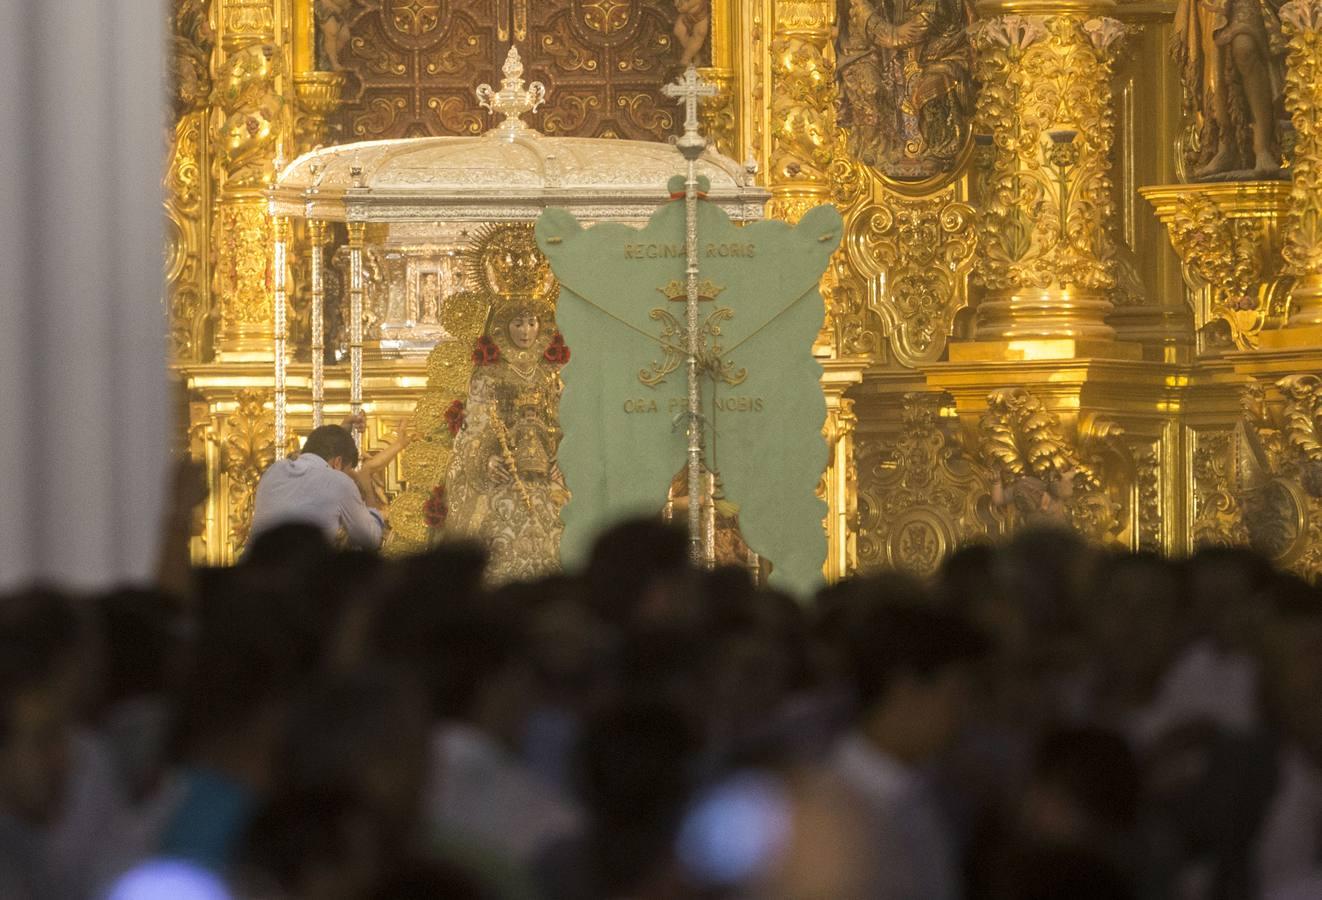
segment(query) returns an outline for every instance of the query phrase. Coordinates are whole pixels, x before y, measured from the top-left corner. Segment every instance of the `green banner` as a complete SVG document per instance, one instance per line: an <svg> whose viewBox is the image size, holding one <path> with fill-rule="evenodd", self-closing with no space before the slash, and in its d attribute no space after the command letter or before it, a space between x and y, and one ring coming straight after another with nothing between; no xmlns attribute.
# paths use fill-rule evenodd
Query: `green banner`
<svg viewBox="0 0 1322 900"><path fill-rule="evenodd" d="M842 234L842 218L832 206L810 210L797 226L772 220L737 227L718 207L699 202L698 229L702 408L705 419L706 465L719 476L727 499L737 506L740 529L749 546L772 563L771 583L802 594L819 584L826 553L825 504L815 493L829 454L822 433L826 408L812 346L822 326L825 309L817 285ZM624 515L656 513L665 503L670 482L686 463L686 253L684 200L661 206L643 229L604 223L585 229L567 211L548 209L537 222L536 237L561 286L556 321L573 355L563 370L564 388L559 413L564 436L558 459L572 497L563 511L562 559L567 567L581 564L598 532Z"/></svg>

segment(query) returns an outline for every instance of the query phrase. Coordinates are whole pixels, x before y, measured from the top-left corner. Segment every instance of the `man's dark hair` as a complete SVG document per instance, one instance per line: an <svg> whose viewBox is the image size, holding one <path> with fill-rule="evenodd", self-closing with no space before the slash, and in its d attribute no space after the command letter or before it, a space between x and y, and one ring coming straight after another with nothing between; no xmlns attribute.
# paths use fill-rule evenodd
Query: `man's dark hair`
<svg viewBox="0 0 1322 900"><path fill-rule="evenodd" d="M357 466L359 457L358 449L350 432L339 425L324 425L312 431L304 442L301 452L315 455L328 462L337 457L343 458L345 468L353 468Z"/></svg>
<svg viewBox="0 0 1322 900"><path fill-rule="evenodd" d="M949 613L918 606L866 604L865 608L852 611L845 646L848 664L854 679L858 700L866 707L883 697L896 678L906 676L932 679L951 666L975 662L985 657L992 649L990 639L977 627Z"/></svg>
<svg viewBox="0 0 1322 900"><path fill-rule="evenodd" d="M1097 727L1075 727L1053 731L1040 740L1034 753L1033 774L1036 780L1054 785L1066 791L1073 801L1094 819L1123 833L1134 825L1138 812L1142 789L1142 771L1125 738L1117 732Z"/></svg>

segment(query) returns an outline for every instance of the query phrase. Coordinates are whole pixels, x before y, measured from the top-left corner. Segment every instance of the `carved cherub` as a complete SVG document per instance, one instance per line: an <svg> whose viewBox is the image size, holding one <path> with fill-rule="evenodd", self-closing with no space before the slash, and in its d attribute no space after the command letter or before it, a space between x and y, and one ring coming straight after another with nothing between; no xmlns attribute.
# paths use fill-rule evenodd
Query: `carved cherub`
<svg viewBox="0 0 1322 900"><path fill-rule="evenodd" d="M676 5L677 17L673 31L682 51L680 59L681 64L686 66L696 62L708 38L710 30L710 0L677 0Z"/></svg>
<svg viewBox="0 0 1322 900"><path fill-rule="evenodd" d="M316 9L318 25L322 40L322 49L331 69L338 71L345 67L341 59L341 55L347 46L351 37L347 16L352 0L316 0Z"/></svg>
<svg viewBox="0 0 1322 900"><path fill-rule="evenodd" d="M1062 471L1057 478L1045 478L1030 474L1016 476L1003 470L991 486L991 502L998 507L1012 507L1025 525L1063 525L1069 522L1069 502L1074 494L1074 469Z"/></svg>

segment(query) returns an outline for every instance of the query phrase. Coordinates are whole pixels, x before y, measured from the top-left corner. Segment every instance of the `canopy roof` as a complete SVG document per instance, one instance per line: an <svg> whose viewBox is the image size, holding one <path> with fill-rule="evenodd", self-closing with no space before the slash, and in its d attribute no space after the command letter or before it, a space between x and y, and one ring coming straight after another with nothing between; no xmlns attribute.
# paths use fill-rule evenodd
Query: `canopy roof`
<svg viewBox="0 0 1322 900"><path fill-rule="evenodd" d="M546 206L561 207L586 220L642 221L669 198L667 180L684 171L684 160L673 146L656 142L544 136L526 127L512 133L501 127L476 137L439 137L360 142L315 150L298 158L280 172L272 193L272 211L279 215L341 221L502 221L535 219ZM708 148L698 162L698 173L711 181L707 197L736 220L761 219L768 194L742 165Z"/></svg>

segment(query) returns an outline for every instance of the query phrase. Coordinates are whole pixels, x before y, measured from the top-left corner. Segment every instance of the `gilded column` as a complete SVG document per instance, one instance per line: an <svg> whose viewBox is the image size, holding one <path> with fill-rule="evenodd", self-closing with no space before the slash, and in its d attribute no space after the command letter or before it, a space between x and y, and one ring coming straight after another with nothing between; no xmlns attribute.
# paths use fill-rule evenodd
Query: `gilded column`
<svg viewBox="0 0 1322 900"><path fill-rule="evenodd" d="M220 317L219 356L228 360L273 359L274 323L274 236L265 193L274 178L276 157L282 153L289 130L289 114L281 92L286 69L274 0L219 0L213 12L218 18L219 51L212 97L212 139L219 190L213 233L216 263L213 288Z"/></svg>
<svg viewBox="0 0 1322 900"><path fill-rule="evenodd" d="M836 129L835 61L832 40L836 4L831 0L776 0L774 7L774 30L770 48L771 63L770 154L768 185L773 194L767 214L794 222L811 207L831 199L831 181L828 173Z"/></svg>
<svg viewBox="0 0 1322 900"><path fill-rule="evenodd" d="M1104 320L1112 308L1110 295L1115 283L1107 222L1114 216L1110 161L1115 124L1112 97L1113 63L1126 26L1101 14L1115 8L1112 0L1073 3L1068 0L991 0L976 7L983 20L973 30L980 88L974 127L980 150L982 196L976 276L987 292L978 309L976 337L981 341L1035 339L1114 340L1114 331Z"/></svg>
<svg viewBox="0 0 1322 900"><path fill-rule="evenodd" d="M829 510L825 525L828 542L828 554L823 574L828 582L834 582L849 576L857 570L857 468L855 462L855 434L858 421L852 398L844 396L844 392L861 380L861 375L852 371L833 369L824 374L823 384L827 402L827 418L823 430L830 452L828 467L822 478L822 487Z"/></svg>
<svg viewBox="0 0 1322 900"><path fill-rule="evenodd" d="M1287 242L1283 253L1289 274L1298 278L1292 290L1292 309L1289 326L1322 326L1322 0L1292 0L1280 7L1280 17L1288 42L1285 94L1285 103L1290 113L1296 137L1294 153Z"/></svg>
<svg viewBox="0 0 1322 900"><path fill-rule="evenodd" d="M208 140L208 103L212 91L210 65L215 37L202 4L188 0L174 0L171 10L173 29L172 72L174 127L164 179L166 222L166 293L170 324L172 360L180 363L201 362L211 357L213 336L208 286L212 261L208 241L213 186L210 171L210 144Z"/></svg>
<svg viewBox="0 0 1322 900"><path fill-rule="evenodd" d="M710 65L699 69L702 79L717 88L717 95L700 104L701 131L718 151L732 158L739 159L738 132L740 93L736 75L737 41L742 32L738 18L741 11L739 0L714 0L711 11Z"/></svg>
<svg viewBox="0 0 1322 900"><path fill-rule="evenodd" d="M286 255L290 232L290 220L286 217L275 217L273 221L274 244L273 251L274 286L274 437L278 455L286 443L287 419L287 377L288 357L287 350L288 328L288 273Z"/></svg>

